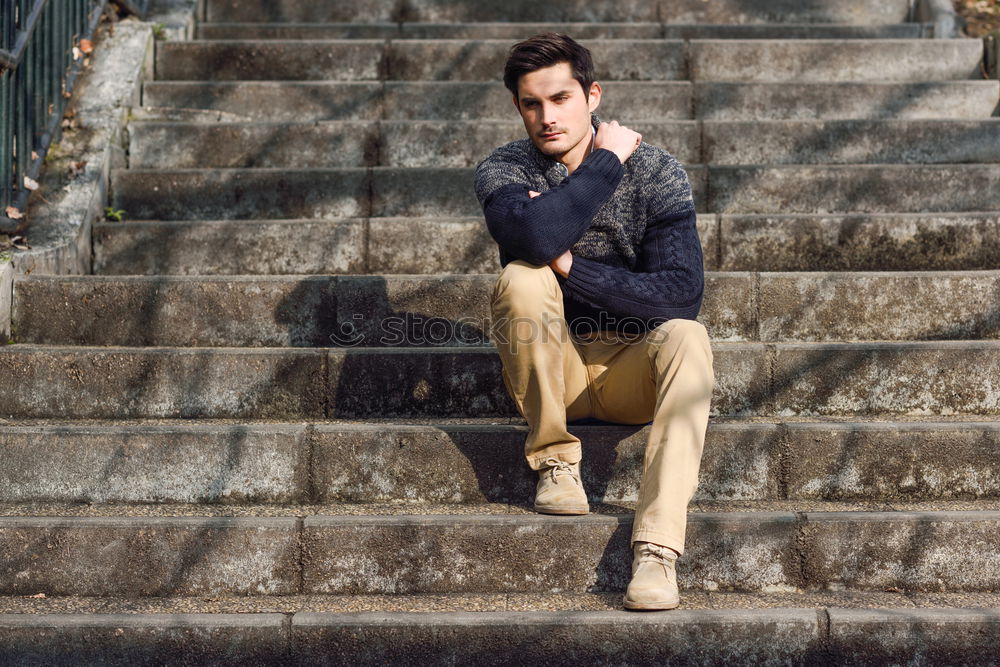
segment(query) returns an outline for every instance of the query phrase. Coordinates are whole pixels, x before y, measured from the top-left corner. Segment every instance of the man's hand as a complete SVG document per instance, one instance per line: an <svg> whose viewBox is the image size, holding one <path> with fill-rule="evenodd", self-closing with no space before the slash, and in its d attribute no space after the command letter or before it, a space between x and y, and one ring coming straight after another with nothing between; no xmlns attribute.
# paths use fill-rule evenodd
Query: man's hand
<svg viewBox="0 0 1000 667"><path fill-rule="evenodd" d="M572 255L570 250L566 250L562 255L551 261L548 265L554 272L564 277L568 277L569 272L572 264Z"/></svg>
<svg viewBox="0 0 1000 667"><path fill-rule="evenodd" d="M572 253L568 250L548 264L548 265L554 272L564 277L568 277L569 270L572 264ZM541 193L529 189L529 197L532 198L539 196Z"/></svg>
<svg viewBox="0 0 1000 667"><path fill-rule="evenodd" d="M642 135L622 125L615 121L599 123L594 141L594 149L603 148L610 150L616 154L623 165L641 143Z"/></svg>

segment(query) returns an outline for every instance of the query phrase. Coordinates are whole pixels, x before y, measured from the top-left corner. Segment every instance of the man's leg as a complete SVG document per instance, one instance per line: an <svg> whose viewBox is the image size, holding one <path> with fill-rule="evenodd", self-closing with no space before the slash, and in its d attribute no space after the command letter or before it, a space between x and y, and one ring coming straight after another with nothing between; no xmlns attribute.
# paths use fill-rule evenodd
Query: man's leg
<svg viewBox="0 0 1000 667"><path fill-rule="evenodd" d="M632 540L657 543L683 554L688 504L696 490L714 383L713 356L707 332L703 325L693 320L672 319L651 330L640 342L608 348L601 368L595 369L594 396L596 417L615 422L637 424L652 421L645 454ZM599 357L588 350L587 357L593 364Z"/></svg>
<svg viewBox="0 0 1000 667"><path fill-rule="evenodd" d="M688 504L696 489L714 382L713 357L707 333L703 325L691 320L675 319L664 323L649 333L642 342L620 347L608 346L604 354L606 368L599 373L595 385L595 413L599 418L633 424L653 420L646 448L632 537L633 553L632 578L623 601L629 609L669 609L680 605L674 563L684 548Z"/></svg>
<svg viewBox="0 0 1000 667"><path fill-rule="evenodd" d="M589 412L586 369L568 331L564 315L561 289L551 268L514 260L504 267L495 283L491 305L491 337L501 357L505 384L519 411L528 423L529 431L525 444L525 455L530 468L542 471L551 458L575 465L581 458L580 440L567 430L567 421L587 416Z"/></svg>

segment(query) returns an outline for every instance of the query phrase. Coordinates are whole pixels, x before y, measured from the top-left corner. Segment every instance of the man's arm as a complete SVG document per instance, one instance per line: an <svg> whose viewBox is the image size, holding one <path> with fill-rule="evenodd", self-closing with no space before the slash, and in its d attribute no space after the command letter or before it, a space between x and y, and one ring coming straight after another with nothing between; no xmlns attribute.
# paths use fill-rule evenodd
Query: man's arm
<svg viewBox="0 0 1000 667"><path fill-rule="evenodd" d="M564 287L572 297L617 316L639 318L654 326L672 318L695 319L701 307L704 287L703 253L696 225L696 214L693 206L660 216L648 225L643 238L638 271L610 266L575 254Z"/></svg>
<svg viewBox="0 0 1000 667"><path fill-rule="evenodd" d="M476 169L476 189L481 198L488 230L500 247L510 255L537 265L545 265L576 243L588 228L593 217L604 203L614 192L624 173L624 168L617 155L608 149L594 149L575 171L558 185L536 197L529 196L529 182L526 174L516 166L487 159Z"/></svg>

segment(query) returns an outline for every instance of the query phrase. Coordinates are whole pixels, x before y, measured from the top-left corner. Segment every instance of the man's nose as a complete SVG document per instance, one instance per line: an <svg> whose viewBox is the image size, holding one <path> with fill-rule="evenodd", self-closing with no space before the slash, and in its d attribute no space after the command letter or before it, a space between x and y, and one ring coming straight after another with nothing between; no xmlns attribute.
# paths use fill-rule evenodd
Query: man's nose
<svg viewBox="0 0 1000 667"><path fill-rule="evenodd" d="M554 106L543 106L543 125L548 126L556 124L556 114Z"/></svg>

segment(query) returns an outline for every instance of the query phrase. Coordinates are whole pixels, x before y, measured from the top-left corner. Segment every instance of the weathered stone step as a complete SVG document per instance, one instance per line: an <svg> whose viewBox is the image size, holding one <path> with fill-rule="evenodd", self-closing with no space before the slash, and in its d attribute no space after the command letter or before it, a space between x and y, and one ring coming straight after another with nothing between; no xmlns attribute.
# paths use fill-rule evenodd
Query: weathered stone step
<svg viewBox="0 0 1000 667"><path fill-rule="evenodd" d="M601 116L631 122L693 119L725 120L897 118L902 119L983 119L994 114L1000 94L1000 81L972 80L912 83L693 83L686 81L643 82L607 81L600 109ZM509 92L498 82L271 82L267 81L211 82L151 81L143 84L143 106L207 109L236 114L247 120L296 122L326 120L517 120Z"/></svg>
<svg viewBox="0 0 1000 667"><path fill-rule="evenodd" d="M68 664L67 657L78 662L139 665L178 662L186 664L262 663L314 665L400 664L442 665L469 664L503 666L513 664L577 665L585 655L587 664L598 666L628 664L810 664L821 658L843 665L875 660L896 664L955 662L986 665L992 662L1000 632L1000 610L977 601L996 602L988 596L967 595L969 608L912 608L905 598L897 606L873 603L871 609L841 608L837 598L820 598L805 607L691 608L688 592L682 607L667 614L637 614L616 610L537 611L529 607L506 612L476 607L479 596L456 598L469 601L467 612L357 611L359 597L347 597L346 612L313 612L305 600L290 617L276 613L244 613L234 602L233 613L135 613L130 602L108 601L99 613L7 614L0 616L0 652L11 664ZM186 600L177 605L186 611L194 606Z"/></svg>
<svg viewBox="0 0 1000 667"><path fill-rule="evenodd" d="M983 46L975 39L740 40L586 39L580 41L593 53L596 80L670 80L758 82L919 82L982 78ZM498 80L510 47L510 39L452 40L353 40L205 40L157 43L155 73L158 80L198 80L481 81Z"/></svg>
<svg viewBox="0 0 1000 667"><path fill-rule="evenodd" d="M983 79L981 66L983 55L981 44L974 39L892 40L777 40L709 40L689 42L690 61L688 75L693 81L719 81L771 83L776 82L839 82L934 81L954 79Z"/></svg>
<svg viewBox="0 0 1000 667"><path fill-rule="evenodd" d="M405 613L428 618L434 613L445 613L459 619L457 612L622 612L622 597L620 592L534 593L439 595L294 595L280 596L258 595L220 595L204 598L185 596L123 597L89 597L49 596L44 597L0 596L0 615L33 615L38 618L54 614L75 616L126 613L131 616L148 615L155 618L175 614L284 614L293 616L304 612L333 614L379 612L387 615ZM696 610L743 611L775 609L810 609L813 613L834 610L890 609L918 613L922 610L943 615L950 609L960 614L973 610L1000 609L1000 592L903 592L846 590L767 592L686 590L678 614ZM665 615L627 614L630 619Z"/></svg>
<svg viewBox="0 0 1000 667"><path fill-rule="evenodd" d="M739 166L713 166L708 169L706 210L719 213L802 213L825 214L837 212L883 213L904 212L964 212L1000 210L1000 164L970 165L786 165L771 167Z"/></svg>
<svg viewBox="0 0 1000 667"><path fill-rule="evenodd" d="M693 117L706 120L826 119L830 120L874 118L918 119L947 118L951 119L986 118L996 113L1000 81L967 81L903 83L850 82L818 83L799 82L795 83L700 83L693 86Z"/></svg>
<svg viewBox="0 0 1000 667"><path fill-rule="evenodd" d="M628 544L632 521L631 514L556 517L533 514L412 514L403 508L398 514L348 516L310 515L304 517L131 516L99 517L0 517L0 544L7 556L0 565L0 593L7 595L53 595L116 596L252 594L263 595L313 594L336 595L624 591L632 558ZM689 512L685 556L678 560L678 582L683 589L760 591L819 590L827 589L991 592L1000 584L995 564L1000 552L994 537L1000 526L1000 512L993 510L971 511Z"/></svg>
<svg viewBox="0 0 1000 667"><path fill-rule="evenodd" d="M306 123L230 123L132 122L129 126L129 166L133 168L306 168L380 166L403 167L473 167L496 147L526 136L522 122L512 121L325 121ZM940 164L1000 162L1000 118L975 120L708 121L686 120L630 123L630 127L641 133L644 142L663 147L684 164L734 165L896 163Z"/></svg>
<svg viewBox="0 0 1000 667"><path fill-rule="evenodd" d="M415 275L239 277L97 276L33 276L14 282L12 321L15 342L60 345L242 347L396 347L489 344L490 300L496 275ZM960 272L768 273L709 273L706 277L705 298L700 317L713 340L748 341L948 340L1000 338L1000 314L995 307L995 296L1000 290L1000 271Z"/></svg>
<svg viewBox="0 0 1000 667"><path fill-rule="evenodd" d="M195 168L218 167L230 168L275 167L310 168L376 166L412 167L473 167L498 146L526 136L523 123L516 121L458 121L445 124L438 121L323 121L311 123L246 123L206 124L134 122L130 124L130 168ZM698 162L700 158L700 128L696 120L662 122L639 122L631 125L647 142L670 147L672 155L685 162Z"/></svg>
<svg viewBox="0 0 1000 667"><path fill-rule="evenodd" d="M633 22L664 22L669 24L722 23L752 24L757 23L898 23L907 21L911 12L906 0L727 0L708 2L702 0L662 0L623 6L617 3L576 0L545 5L528 0L492 3L475 0L411 0L404 5L394 0L376 0L366 3L303 3L296 0L210 0L206 5L204 18L208 22L340 22L354 23L393 22L533 22L548 23L620 21Z"/></svg>
<svg viewBox="0 0 1000 667"><path fill-rule="evenodd" d="M291 504L370 503L511 503L531 505L536 478L521 461L526 425L464 424L419 425L370 423L112 424L79 423L0 426L0 503L268 503ZM995 420L971 422L880 422L818 421L761 423L714 421L709 425L695 502L760 500L906 502L1000 498L1000 424ZM635 503L649 427L579 424L571 428L583 440L583 482L593 503Z"/></svg>
<svg viewBox="0 0 1000 667"><path fill-rule="evenodd" d="M222 417L268 419L350 418L426 416L449 417L511 416L517 414L503 384L499 358L492 347L282 349L278 348L172 348L74 347L15 344L0 348L0 373L11 380L0 386L1 418L53 418ZM717 415L867 415L1000 415L1000 395L993 386L1000 369L1000 341L937 341L881 343L714 343L715 381L712 412Z"/></svg>
<svg viewBox="0 0 1000 667"><path fill-rule="evenodd" d="M778 23L768 24L681 24L600 22L596 23L514 23L508 22L444 23L201 23L196 26L196 37L201 40L300 39L495 39L521 40L526 36L552 30L568 34L579 40L590 39L889 39L914 39L932 36L933 24L925 23L869 24Z"/></svg>
<svg viewBox="0 0 1000 667"><path fill-rule="evenodd" d="M406 81L495 81L501 76L510 45L509 40L292 40L242 40L158 42L156 52L156 79L161 80L318 80L363 81L389 80ZM684 79L687 73L683 40L583 40L584 45L593 53L596 78L600 80L632 80L655 81ZM926 78L969 78L951 76Z"/></svg>
<svg viewBox="0 0 1000 667"><path fill-rule="evenodd" d="M111 203L130 218L171 220L300 218L478 216L483 212L473 190L474 168L371 168L283 169L177 169L173 170L113 169ZM873 165L685 166L697 211L730 214L957 212L1000 211L1000 163L967 165Z"/></svg>
<svg viewBox="0 0 1000 667"><path fill-rule="evenodd" d="M500 271L497 248L480 216L465 218L395 218L253 221L149 221L94 224L94 273L108 274L189 275L268 274L445 273L494 273ZM879 214L844 216L789 215L698 215L706 270L768 270L772 271L979 270L1000 268L1000 213L945 213L937 214Z"/></svg>

